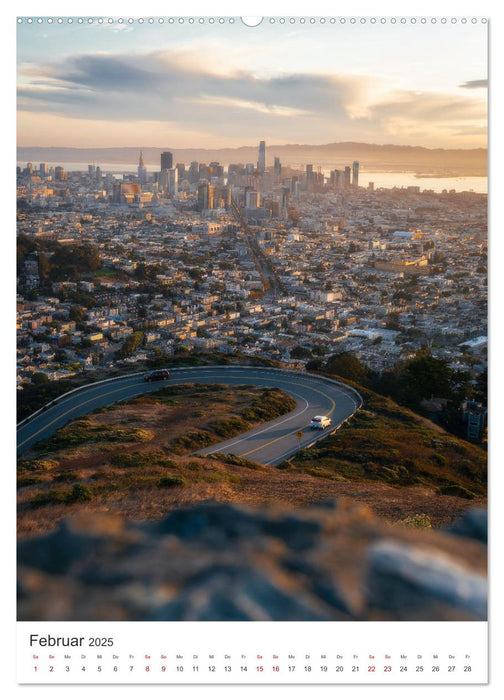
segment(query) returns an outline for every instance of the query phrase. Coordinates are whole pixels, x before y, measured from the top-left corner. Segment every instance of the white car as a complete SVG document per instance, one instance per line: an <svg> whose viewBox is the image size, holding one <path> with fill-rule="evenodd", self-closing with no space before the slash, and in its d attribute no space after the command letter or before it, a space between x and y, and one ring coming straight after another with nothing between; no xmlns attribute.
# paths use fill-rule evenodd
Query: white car
<svg viewBox="0 0 504 700"><path fill-rule="evenodd" d="M331 425L331 419L326 416L315 416L312 420L310 424L310 428L323 430Z"/></svg>

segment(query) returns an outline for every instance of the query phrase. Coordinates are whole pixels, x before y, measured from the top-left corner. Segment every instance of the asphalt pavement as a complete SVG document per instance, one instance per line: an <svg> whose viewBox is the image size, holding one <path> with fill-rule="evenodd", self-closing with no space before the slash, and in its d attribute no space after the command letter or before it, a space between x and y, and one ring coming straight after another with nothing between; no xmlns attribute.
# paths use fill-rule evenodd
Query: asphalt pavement
<svg viewBox="0 0 504 700"><path fill-rule="evenodd" d="M17 432L17 450L18 456L41 440L47 438L70 421L89 413L98 408L176 384L193 383L215 383L231 385L252 385L260 387L278 387L295 398L296 406L293 411L233 438L198 451L198 454L232 453L263 464L276 465L296 452L331 433L356 411L360 404L360 396L350 387L333 383L324 378L301 372L283 372L270 368L230 366L183 368L172 369L170 379L153 382L145 382L142 376L127 376L110 381L91 384L57 400L27 421L19 425ZM332 421L331 426L323 431L309 428L310 421L314 415L327 415Z"/></svg>

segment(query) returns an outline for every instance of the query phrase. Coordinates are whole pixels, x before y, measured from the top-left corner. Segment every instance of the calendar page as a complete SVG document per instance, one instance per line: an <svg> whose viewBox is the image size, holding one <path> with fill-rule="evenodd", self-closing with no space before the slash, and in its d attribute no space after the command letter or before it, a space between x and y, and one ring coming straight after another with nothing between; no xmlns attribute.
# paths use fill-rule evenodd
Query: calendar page
<svg viewBox="0 0 504 700"><path fill-rule="evenodd" d="M40 7L38 13L16 16L17 44L16 280L17 498L17 682L21 688L50 685L485 685L488 681L487 542L488 365L487 294L487 18L479 15L264 15L128 13L57 14Z"/></svg>

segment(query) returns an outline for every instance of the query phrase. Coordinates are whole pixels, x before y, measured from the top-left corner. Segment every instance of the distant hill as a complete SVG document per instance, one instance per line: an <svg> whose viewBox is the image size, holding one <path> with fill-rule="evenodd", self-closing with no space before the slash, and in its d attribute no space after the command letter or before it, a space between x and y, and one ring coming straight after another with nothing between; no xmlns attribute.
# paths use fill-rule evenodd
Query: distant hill
<svg viewBox="0 0 504 700"><path fill-rule="evenodd" d="M283 164L298 167L311 163L324 168L339 168L351 164L353 160L359 160L363 170L402 171L412 171L418 174L425 174L452 176L485 176L487 172L487 149L432 149L421 147L342 142L318 145L301 144L271 145L267 143L267 164L271 165L275 156L279 156ZM140 144L134 147L96 148L31 147L25 146L18 147L18 160L22 162L83 163L130 165L138 162L139 152L143 152L145 163L150 166L159 165L161 151L173 152L174 161L188 164L192 161L205 162L217 161L224 164L235 163L256 163L258 148L246 146L235 148L213 149L192 148L176 149L169 146L144 147Z"/></svg>

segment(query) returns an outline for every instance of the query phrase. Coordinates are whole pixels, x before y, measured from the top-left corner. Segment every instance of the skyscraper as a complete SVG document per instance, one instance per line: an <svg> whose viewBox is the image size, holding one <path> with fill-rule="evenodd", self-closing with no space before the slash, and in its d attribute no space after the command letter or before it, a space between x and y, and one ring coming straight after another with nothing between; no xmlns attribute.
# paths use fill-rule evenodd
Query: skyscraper
<svg viewBox="0 0 504 700"><path fill-rule="evenodd" d="M260 205L260 193L254 190L249 190L245 192L245 206L248 208L258 208Z"/></svg>
<svg viewBox="0 0 504 700"><path fill-rule="evenodd" d="M279 157L275 157L274 162L274 178L275 184L279 184L281 180L281 176L282 170L281 162Z"/></svg>
<svg viewBox="0 0 504 700"><path fill-rule="evenodd" d="M330 186L337 190L342 188L342 171L341 171L337 169L331 171L330 176Z"/></svg>
<svg viewBox="0 0 504 700"><path fill-rule="evenodd" d="M166 170L170 170L173 166L173 154L170 152L162 152L161 155L161 171Z"/></svg>
<svg viewBox="0 0 504 700"><path fill-rule="evenodd" d="M196 161L192 161L188 171L188 178L190 183L194 183L198 181L199 177L199 163Z"/></svg>
<svg viewBox="0 0 504 700"><path fill-rule="evenodd" d="M138 169L138 177L141 183L145 183L147 179L147 169L146 169L142 152L140 152L139 162Z"/></svg>
<svg viewBox="0 0 504 700"><path fill-rule="evenodd" d="M351 170L350 166L345 166L344 173L344 187L345 189L350 187L351 185Z"/></svg>
<svg viewBox="0 0 504 700"><path fill-rule="evenodd" d="M159 191L163 192L167 190L168 186L168 175L169 171L165 169L162 169L158 177L158 191Z"/></svg>
<svg viewBox="0 0 504 700"><path fill-rule="evenodd" d="M178 194L178 172L177 168L172 168L168 170L168 182L169 192L172 197L176 197Z"/></svg>
<svg viewBox="0 0 504 700"><path fill-rule="evenodd" d="M352 170L353 176L352 183L353 187L357 188L358 186L359 170L359 164L358 160L353 162Z"/></svg>
<svg viewBox="0 0 504 700"><path fill-rule="evenodd" d="M208 183L203 183L198 186L198 208L200 211L208 209L212 209L214 205L213 198L214 200L214 189L212 185Z"/></svg>
<svg viewBox="0 0 504 700"><path fill-rule="evenodd" d="M39 173L41 178L45 178L46 177L48 173L47 171L47 167L46 163L40 163L39 169Z"/></svg>
<svg viewBox="0 0 504 700"><path fill-rule="evenodd" d="M185 178L186 176L185 164L183 163L177 163L175 167L177 171L177 179L180 184Z"/></svg>
<svg viewBox="0 0 504 700"><path fill-rule="evenodd" d="M68 180L68 175L64 168L61 166L56 166L55 171L55 179L58 181Z"/></svg>
<svg viewBox="0 0 504 700"><path fill-rule="evenodd" d="M308 191L312 191L314 179L313 164L307 164L306 167L306 188Z"/></svg>
<svg viewBox="0 0 504 700"><path fill-rule="evenodd" d="M259 145L259 149L257 167L259 172L262 173L265 171L266 165L266 150L265 141L260 141Z"/></svg>
<svg viewBox="0 0 504 700"><path fill-rule="evenodd" d="M288 187L282 187L280 203L280 210L281 208L280 214L281 218L286 219L288 218L289 195L290 193Z"/></svg>

